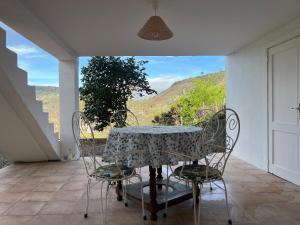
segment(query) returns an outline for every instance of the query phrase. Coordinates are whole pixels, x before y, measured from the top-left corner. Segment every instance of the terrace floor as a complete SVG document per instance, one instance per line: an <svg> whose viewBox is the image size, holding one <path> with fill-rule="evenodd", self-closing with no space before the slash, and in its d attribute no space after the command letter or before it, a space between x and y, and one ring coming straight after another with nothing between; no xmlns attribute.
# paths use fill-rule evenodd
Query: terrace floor
<svg viewBox="0 0 300 225"><path fill-rule="evenodd" d="M101 219L99 199L100 193L97 185L92 189L91 198L91 207L88 219L83 218L85 203L85 194L86 180L84 167L81 161L74 161L70 162L62 162L15 164L0 170L0 225L54 225L70 225L101 224ZM232 218L235 225L300 225L300 187L294 185L272 175L257 169L248 164L233 157L230 161L225 175L228 187ZM157 222L147 221L142 220L140 207L132 203L127 208L120 202L116 201L114 190L111 191L108 205L107 224L112 225L126 224L131 225L141 224L193 225L192 200L179 205L169 208L168 217L163 219L161 212ZM207 187L202 190L201 211L201 225L223 225L227 223L223 191L215 187L211 193ZM144 174L147 175L147 168L144 168Z"/></svg>

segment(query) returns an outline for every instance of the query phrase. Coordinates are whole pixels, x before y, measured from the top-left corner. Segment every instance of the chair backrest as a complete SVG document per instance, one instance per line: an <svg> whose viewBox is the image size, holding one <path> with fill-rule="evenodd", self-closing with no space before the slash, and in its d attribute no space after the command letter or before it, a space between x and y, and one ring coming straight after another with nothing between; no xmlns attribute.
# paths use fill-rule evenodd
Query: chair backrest
<svg viewBox="0 0 300 225"><path fill-rule="evenodd" d="M79 150L85 166L86 171L89 176L93 174L95 171L97 166L96 153L96 146L95 141L94 132L91 125L87 119L82 112L76 111L75 111L72 116L72 126L73 136L75 140L77 146Z"/></svg>
<svg viewBox="0 0 300 225"><path fill-rule="evenodd" d="M139 123L137 118L134 114L133 112L128 109L123 109L125 110L119 110L117 111L111 116L110 123L111 128L116 127L118 128L123 127L135 126L139 126Z"/></svg>
<svg viewBox="0 0 300 225"><path fill-rule="evenodd" d="M196 112L193 123L196 126L203 127L208 120L216 113L216 110L209 108L201 108Z"/></svg>
<svg viewBox="0 0 300 225"><path fill-rule="evenodd" d="M224 108L213 115L209 121L204 126L202 134L203 150L208 152L207 158L205 158L207 166L210 168L218 169L222 175L223 175L228 159L235 146L240 134L240 122L238 114L232 109L228 108Z"/></svg>

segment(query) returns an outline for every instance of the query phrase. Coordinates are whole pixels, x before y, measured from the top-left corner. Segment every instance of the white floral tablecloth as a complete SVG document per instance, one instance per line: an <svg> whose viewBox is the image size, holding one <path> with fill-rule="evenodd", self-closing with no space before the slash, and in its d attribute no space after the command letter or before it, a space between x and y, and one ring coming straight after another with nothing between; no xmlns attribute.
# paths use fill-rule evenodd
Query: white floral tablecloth
<svg viewBox="0 0 300 225"><path fill-rule="evenodd" d="M104 153L104 158L108 160L114 160L118 162L127 163L129 166L140 167L148 165L157 168L168 163L176 164L180 161L184 159L177 155L164 154L165 151L169 151L176 152L196 158L195 160L205 156L206 154L201 151L201 134L202 128L191 126L140 126L138 127L133 127L115 128L110 131L106 146Z"/></svg>

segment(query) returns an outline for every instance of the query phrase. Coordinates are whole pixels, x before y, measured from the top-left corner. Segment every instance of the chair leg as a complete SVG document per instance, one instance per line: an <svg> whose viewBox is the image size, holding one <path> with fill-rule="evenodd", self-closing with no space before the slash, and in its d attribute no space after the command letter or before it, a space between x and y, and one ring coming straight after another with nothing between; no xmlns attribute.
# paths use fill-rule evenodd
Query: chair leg
<svg viewBox="0 0 300 225"><path fill-rule="evenodd" d="M105 209L104 213L105 215L104 216L106 222L106 218L108 206L108 196L110 187L110 183L108 182L106 190L105 199Z"/></svg>
<svg viewBox="0 0 300 225"><path fill-rule="evenodd" d="M212 188L212 182L209 182L210 186L210 191L214 190Z"/></svg>
<svg viewBox="0 0 300 225"><path fill-rule="evenodd" d="M198 225L200 224L200 217L201 203L201 191L203 184L202 182L199 184L197 184L196 189L197 192L198 185L200 186L199 189L199 193L198 200L199 198L198 211ZM197 198L197 195L196 196Z"/></svg>
<svg viewBox="0 0 300 225"><path fill-rule="evenodd" d="M140 183L141 195L142 207L142 211L143 219L146 220L147 220L146 213L145 215L144 202L144 197L143 186L142 177L141 175L137 175L138 179L139 177Z"/></svg>
<svg viewBox="0 0 300 225"><path fill-rule="evenodd" d="M122 185L123 188L122 189L123 193L122 191L123 195L123 202L126 207L128 206L127 197L126 193L127 194L126 186L127 184L127 180L123 180Z"/></svg>
<svg viewBox="0 0 300 225"><path fill-rule="evenodd" d="M168 197L169 185L170 179L172 175L172 174L167 177L165 189L166 189L165 192L165 211L163 215L166 219L167 215L168 203Z"/></svg>
<svg viewBox="0 0 300 225"><path fill-rule="evenodd" d="M88 178L87 189L86 191L87 195L86 209L85 210L84 218L87 218L88 216L89 201L90 190L90 186L91 180L92 179Z"/></svg>
<svg viewBox="0 0 300 225"><path fill-rule="evenodd" d="M102 225L105 225L105 221L106 221L104 210L103 201L103 185L104 181L101 182L100 191L101 195L100 196L101 200L100 198L101 202L101 211L102 221Z"/></svg>
<svg viewBox="0 0 300 225"><path fill-rule="evenodd" d="M224 179L222 178L221 180L223 183L225 195L226 204L226 208L228 217L228 224L232 224L232 222L229 209L228 202L228 197L226 185Z"/></svg>

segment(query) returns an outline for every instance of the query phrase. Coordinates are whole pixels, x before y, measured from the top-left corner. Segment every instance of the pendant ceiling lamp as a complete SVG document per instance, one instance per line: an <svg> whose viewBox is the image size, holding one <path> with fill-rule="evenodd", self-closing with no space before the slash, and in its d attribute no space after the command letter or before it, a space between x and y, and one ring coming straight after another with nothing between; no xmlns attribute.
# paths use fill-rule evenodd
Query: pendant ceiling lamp
<svg viewBox="0 0 300 225"><path fill-rule="evenodd" d="M138 33L138 36L143 39L154 41L158 41L165 40L169 39L173 37L173 33L166 24L161 17L156 15L157 7L157 1L154 1L153 3L154 7L155 15L150 17Z"/></svg>

